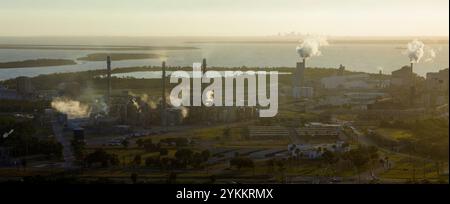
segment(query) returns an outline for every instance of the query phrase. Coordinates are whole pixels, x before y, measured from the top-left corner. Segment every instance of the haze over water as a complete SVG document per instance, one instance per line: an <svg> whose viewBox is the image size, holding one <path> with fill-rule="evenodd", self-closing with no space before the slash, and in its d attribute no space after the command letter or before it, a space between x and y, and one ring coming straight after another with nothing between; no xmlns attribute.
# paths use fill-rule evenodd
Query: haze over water
<svg viewBox="0 0 450 204"><path fill-rule="evenodd" d="M194 39L178 38L137 37L93 38L60 37L56 38L11 38L1 37L0 44L64 45L101 45L142 46L177 46L194 47L199 49L175 50L166 51L162 50L138 51L113 51L123 53L155 53L163 55L169 66L191 66L195 62L200 62L202 58L208 59L208 66L217 67L295 67L295 63L300 60L295 50L298 43L293 42L227 41L222 42L199 38ZM372 43L362 42L344 42L322 47L322 55L307 60L307 67L315 67L336 68L342 63L348 70L376 73L381 66L386 74L409 64L408 58L404 53L406 44L402 42L393 43L389 42ZM109 52L111 51L85 50L51 50L29 49L0 49L0 62L19 61L23 60L49 58L54 59L76 59L92 53ZM0 69L0 80L3 80L20 76L36 76L40 74L46 74L60 72L72 72L105 68L105 62L85 62L77 61L77 65L30 68ZM414 71L422 76L429 72L433 72L449 67L449 48L448 43L430 43L425 46L436 51L436 57L430 61L423 61L415 65ZM113 61L113 67L159 66L162 59L147 59L143 60L135 60Z"/></svg>

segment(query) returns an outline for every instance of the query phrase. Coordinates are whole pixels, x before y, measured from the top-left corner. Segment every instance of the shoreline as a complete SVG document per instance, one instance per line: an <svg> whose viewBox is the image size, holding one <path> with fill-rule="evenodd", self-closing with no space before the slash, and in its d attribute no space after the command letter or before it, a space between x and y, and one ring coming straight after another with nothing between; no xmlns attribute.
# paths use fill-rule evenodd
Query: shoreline
<svg viewBox="0 0 450 204"><path fill-rule="evenodd" d="M76 61L68 59L34 59L32 60L15 61L7 62L0 62L0 70L3 69L8 69L25 68L30 69L44 67L60 66L73 65L77 65Z"/></svg>

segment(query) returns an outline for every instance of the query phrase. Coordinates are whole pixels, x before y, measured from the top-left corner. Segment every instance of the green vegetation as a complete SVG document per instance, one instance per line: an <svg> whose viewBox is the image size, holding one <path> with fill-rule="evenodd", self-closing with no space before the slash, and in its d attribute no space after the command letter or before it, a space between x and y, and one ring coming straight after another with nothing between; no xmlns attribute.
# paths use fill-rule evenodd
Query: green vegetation
<svg viewBox="0 0 450 204"><path fill-rule="evenodd" d="M374 131L376 131L376 133L388 138L391 139L398 141L402 140L411 139L412 135L411 131L399 129L391 128L378 128Z"/></svg>
<svg viewBox="0 0 450 204"><path fill-rule="evenodd" d="M381 128L390 130L389 132L395 140L386 141L384 137L379 135L375 132L371 133L369 136L379 143L389 146L395 145L402 146L402 151L406 153L425 156L434 160L441 160L448 161L449 155L449 124L447 119L439 118L427 118L429 119L410 120L382 121L380 125ZM395 128L395 132L391 130Z"/></svg>
<svg viewBox="0 0 450 204"><path fill-rule="evenodd" d="M119 160L117 155L113 154L110 154L105 151L101 149L99 149L94 152L87 155L84 159L84 161L86 166L91 167L92 165L99 164L102 166L100 167L116 166L119 164Z"/></svg>
<svg viewBox="0 0 450 204"><path fill-rule="evenodd" d="M5 100L0 100L0 112L4 113L25 112L31 113L36 111L43 111L43 109L50 107L50 102L48 101L38 101L18 100L9 100L3 99Z"/></svg>
<svg viewBox="0 0 450 204"><path fill-rule="evenodd" d="M15 157L27 156L32 155L41 154L58 159L62 157L62 145L56 141L54 137L49 137L51 133L48 127L46 128L41 126L40 124L28 119L17 119L13 117L1 116L0 119L0 134L9 133L7 137L0 137L0 146L5 147L10 149L10 154Z"/></svg>
<svg viewBox="0 0 450 204"><path fill-rule="evenodd" d="M40 67L55 66L70 65L74 65L77 63L76 62L72 60L62 59L37 59L33 60L18 61L10 62L6 62L0 63L0 69L19 68L27 68Z"/></svg>

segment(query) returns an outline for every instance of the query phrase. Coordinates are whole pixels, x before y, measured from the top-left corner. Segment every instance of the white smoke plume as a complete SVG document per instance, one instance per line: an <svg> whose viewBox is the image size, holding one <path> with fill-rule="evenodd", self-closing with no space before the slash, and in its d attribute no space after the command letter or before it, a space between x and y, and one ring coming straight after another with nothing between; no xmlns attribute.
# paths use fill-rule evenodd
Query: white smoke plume
<svg viewBox="0 0 450 204"><path fill-rule="evenodd" d="M130 92L130 95L137 97L139 97L141 100L143 102L149 106L151 110L152 109L157 109L157 105L158 103L156 99L154 99L147 94L138 94ZM135 106L137 105L135 104L134 104ZM134 101L133 103L135 103Z"/></svg>
<svg viewBox="0 0 450 204"><path fill-rule="evenodd" d="M424 61L427 62L433 62L437 55L437 53L434 49L430 49L426 52L427 54L427 55Z"/></svg>
<svg viewBox="0 0 450 204"><path fill-rule="evenodd" d="M142 101L143 101L148 104L148 106L152 109L156 109L157 107L157 102L154 101L156 100L151 99L150 96L147 95L147 94L144 94L140 95Z"/></svg>
<svg viewBox="0 0 450 204"><path fill-rule="evenodd" d="M92 107L91 111L94 113L108 113L108 106L104 100L103 98L99 98L95 99L93 104L92 105L91 103Z"/></svg>
<svg viewBox="0 0 450 204"><path fill-rule="evenodd" d="M329 45L325 37L306 37L301 43L301 45L297 46L296 51L297 49L297 52L301 58L309 58L315 56L319 56L322 54L320 50L320 47Z"/></svg>
<svg viewBox="0 0 450 204"><path fill-rule="evenodd" d="M139 104L138 104L136 99L134 98L132 98L131 101L134 107L139 110L140 108Z"/></svg>
<svg viewBox="0 0 450 204"><path fill-rule="evenodd" d="M188 109L186 107L180 106L179 108L181 109L181 113L183 118L187 118L189 113Z"/></svg>
<svg viewBox="0 0 450 204"><path fill-rule="evenodd" d="M51 103L51 106L59 112L63 113L67 115L69 119L80 118L89 117L90 113L91 110L89 106L85 104L83 104L79 101L71 100L72 99L63 98L57 97L59 98L55 98Z"/></svg>
<svg viewBox="0 0 450 204"><path fill-rule="evenodd" d="M377 70L379 73L383 73L384 69L383 67L379 66L378 65Z"/></svg>
<svg viewBox="0 0 450 204"><path fill-rule="evenodd" d="M2 137L5 139L11 135L14 131L14 129L11 129L10 131L3 134Z"/></svg>
<svg viewBox="0 0 450 204"><path fill-rule="evenodd" d="M407 54L409 58L411 63L419 63L424 54L424 47L425 47L424 43L416 39L409 43L408 42L407 49Z"/></svg>

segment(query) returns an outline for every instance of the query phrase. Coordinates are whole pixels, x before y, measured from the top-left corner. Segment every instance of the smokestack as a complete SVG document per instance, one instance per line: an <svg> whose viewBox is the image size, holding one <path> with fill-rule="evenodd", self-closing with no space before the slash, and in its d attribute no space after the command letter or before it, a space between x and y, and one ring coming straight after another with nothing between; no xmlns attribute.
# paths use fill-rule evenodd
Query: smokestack
<svg viewBox="0 0 450 204"><path fill-rule="evenodd" d="M162 119L161 123L165 130L167 128L166 125L167 125L166 114L166 78L166 63L164 60L162 63L162 100L161 121Z"/></svg>
<svg viewBox="0 0 450 204"><path fill-rule="evenodd" d="M202 73L203 75L206 71L207 65L205 57L202 62Z"/></svg>
<svg viewBox="0 0 450 204"><path fill-rule="evenodd" d="M110 104L111 90L112 89L111 86L111 58L110 56L107 56L107 98L108 108Z"/></svg>
<svg viewBox="0 0 450 204"><path fill-rule="evenodd" d="M302 63L297 64L298 73L299 81L299 82L298 86L303 87L305 83L304 82L305 78L304 80L304 73L306 65L306 58L303 58Z"/></svg>
<svg viewBox="0 0 450 204"><path fill-rule="evenodd" d="M206 58L203 58L201 68L202 66L202 74L203 76L206 72L207 67ZM203 94L204 87L203 83L201 83L201 90ZM201 106L203 106L203 102L202 101ZM202 95L201 96L202 98Z"/></svg>
<svg viewBox="0 0 450 204"><path fill-rule="evenodd" d="M293 77L293 82L292 86L295 87L302 87L304 82L304 75L305 63L305 59L304 57L302 62L297 62L296 70L295 71Z"/></svg>

